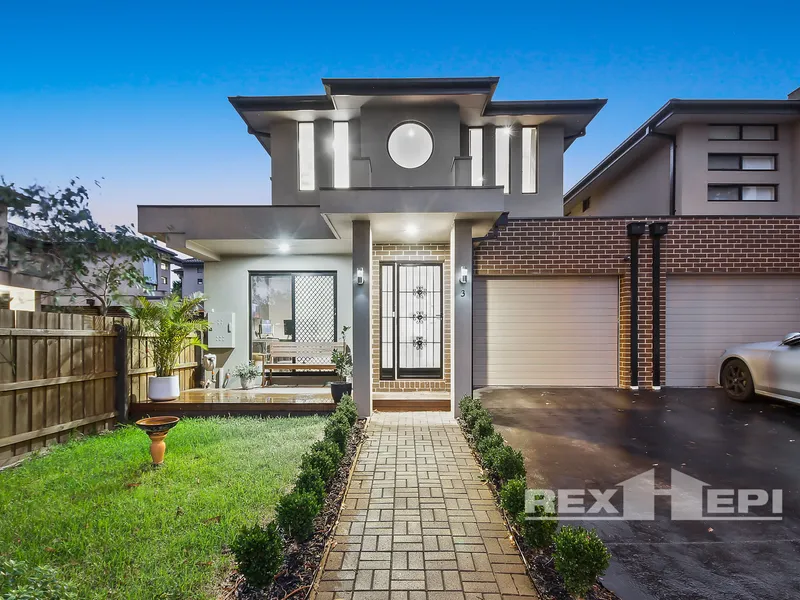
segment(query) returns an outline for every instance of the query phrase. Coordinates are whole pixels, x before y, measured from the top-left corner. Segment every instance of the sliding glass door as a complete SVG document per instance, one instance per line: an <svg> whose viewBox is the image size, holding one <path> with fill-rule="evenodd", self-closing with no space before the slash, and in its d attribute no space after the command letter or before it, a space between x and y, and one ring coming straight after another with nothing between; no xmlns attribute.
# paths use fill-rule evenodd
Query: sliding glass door
<svg viewBox="0 0 800 600"><path fill-rule="evenodd" d="M268 343L273 341L321 342L337 341L336 272L250 272L250 326L251 354L266 354ZM312 357L305 360L312 360L317 357Z"/></svg>

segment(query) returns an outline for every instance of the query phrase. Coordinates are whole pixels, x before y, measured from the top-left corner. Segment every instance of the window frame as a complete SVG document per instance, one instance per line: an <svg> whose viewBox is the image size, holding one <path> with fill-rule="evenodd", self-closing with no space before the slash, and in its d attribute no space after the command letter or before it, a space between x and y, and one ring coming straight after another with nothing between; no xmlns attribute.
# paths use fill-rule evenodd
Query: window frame
<svg viewBox="0 0 800 600"><path fill-rule="evenodd" d="M385 146L387 154L393 165L402 169L409 171L413 171L421 168L428 164L433 157L436 151L436 141L432 131L427 125L420 121L412 119L406 119L394 125L387 136ZM404 166L397 162L390 149L390 140L397 130L406 125L416 125L422 128L430 139L431 147L430 153L423 162L418 165L411 167Z"/></svg>
<svg viewBox="0 0 800 600"><path fill-rule="evenodd" d="M708 167L708 171L718 171L737 172L741 171L748 172L774 172L778 170L778 155L775 153L708 153L709 160L713 156L733 156L738 157L738 168L714 168ZM743 169L744 157L773 157L773 168L769 169Z"/></svg>
<svg viewBox="0 0 800 600"><path fill-rule="evenodd" d="M198 278L197 281L197 285L201 285L200 286L204 285L203 280L204 282L203 278Z"/></svg>
<svg viewBox="0 0 800 600"><path fill-rule="evenodd" d="M316 129L314 121L298 121L297 126L297 187L298 192L306 192L317 190L316 169L316 154L315 141ZM301 152L301 138L300 131L302 126L311 126L311 144L310 151L311 159L310 163L311 187L309 188L302 186L302 175L301 177L303 158L303 152Z"/></svg>
<svg viewBox="0 0 800 600"><path fill-rule="evenodd" d="M759 203L778 202L778 184L768 183L714 183L712 184L708 184L708 192L713 188L738 188L738 199L734 200L713 199L709 198L707 192L707 202L736 202ZM774 189L773 199L769 200L747 200L743 199L743 188L747 187L768 187Z"/></svg>
<svg viewBox="0 0 800 600"><path fill-rule="evenodd" d="M770 142L778 140L778 124L757 124L749 123L745 124L723 123L712 123L707 125L709 129L708 136L708 141L713 142L749 141L760 142ZM743 131L745 127L770 127L773 131L773 136L771 139L755 138L747 138L743 137ZM711 138L711 127L738 127L738 137L736 138L723 139Z"/></svg>
<svg viewBox="0 0 800 600"><path fill-rule="evenodd" d="M467 131L468 149L468 153L471 159L470 183L472 187L481 187L485 184L486 178L484 163L484 129L481 125L477 127L468 127ZM475 154L473 153L472 136L474 131L479 133L480 142L479 165L478 170L480 174L478 177L479 181L476 183L475 179L476 167Z"/></svg>
<svg viewBox="0 0 800 600"><path fill-rule="evenodd" d="M520 133L521 137L521 150L520 154L521 166L521 193L524 195L533 195L538 194L539 186L539 168L540 144L538 126L523 126ZM525 191L525 134L525 130L533 130L535 137L535 150L530 157L533 164L533 170L532 181L533 191Z"/></svg>
<svg viewBox="0 0 800 600"><path fill-rule="evenodd" d="M495 174L495 186L503 186L503 195L511 195L511 141L512 133L509 126L499 125L495 125L495 162L494 166ZM502 172L499 168L500 146L500 140L506 139L507 162L506 177L505 183L501 183L498 175Z"/></svg>

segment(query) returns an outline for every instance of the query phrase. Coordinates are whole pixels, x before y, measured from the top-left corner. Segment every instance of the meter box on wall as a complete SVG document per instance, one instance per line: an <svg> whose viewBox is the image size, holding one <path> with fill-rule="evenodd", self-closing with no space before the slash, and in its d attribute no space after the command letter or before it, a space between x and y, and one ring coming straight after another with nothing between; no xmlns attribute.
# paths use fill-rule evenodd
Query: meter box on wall
<svg viewBox="0 0 800 600"><path fill-rule="evenodd" d="M231 312L216 312L212 310L209 315L210 326L209 333L209 348L234 348L235 313Z"/></svg>

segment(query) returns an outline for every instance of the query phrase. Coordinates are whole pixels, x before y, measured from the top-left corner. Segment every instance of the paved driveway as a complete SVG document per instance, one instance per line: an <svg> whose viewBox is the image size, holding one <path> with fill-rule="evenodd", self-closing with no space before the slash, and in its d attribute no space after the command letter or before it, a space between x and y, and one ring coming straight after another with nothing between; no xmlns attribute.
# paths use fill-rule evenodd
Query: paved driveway
<svg viewBox="0 0 800 600"><path fill-rule="evenodd" d="M720 390L676 390L636 393L612 390L514 389L482 389L479 395L494 417L495 425L510 444L524 451L530 486L554 488L607 488L655 467L657 487L669 487L671 467L718 488L783 489L784 520L778 522L676 521L669 520L670 498L657 498L655 521L592 522L615 556L604 582L624 600L692 598L760 599L797 598L800 584L800 407L761 400L747 404L731 403Z"/></svg>

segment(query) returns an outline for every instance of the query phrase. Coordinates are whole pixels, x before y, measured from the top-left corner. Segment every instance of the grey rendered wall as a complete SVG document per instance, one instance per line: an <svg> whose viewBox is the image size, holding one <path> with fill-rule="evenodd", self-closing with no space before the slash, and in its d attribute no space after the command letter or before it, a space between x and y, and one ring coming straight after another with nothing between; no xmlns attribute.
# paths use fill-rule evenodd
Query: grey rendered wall
<svg viewBox="0 0 800 600"><path fill-rule="evenodd" d="M793 136L792 125L786 124L779 126L777 141L708 141L708 126L704 124L688 124L680 127L677 136L677 173L676 206L678 215L784 215L796 213L791 165L794 161L792 140ZM778 184L778 200L774 202L708 202L707 197L708 185L713 183ZM778 153L778 170L758 172L707 171L708 153Z"/></svg>
<svg viewBox="0 0 800 600"><path fill-rule="evenodd" d="M188 297L195 293L204 293L204 284L198 284L198 279L204 280L204 269L202 265L198 266L190 265L184 267L184 273L181 286L183 297Z"/></svg>
<svg viewBox="0 0 800 600"><path fill-rule="evenodd" d="M353 341L352 345L354 366L353 375L353 398L357 404L359 415L363 417L370 416L372 412L372 304L372 237L370 221L353 221L353 252L349 283L352 291ZM363 268L364 281L361 285L357 281L357 272L358 268Z"/></svg>
<svg viewBox="0 0 800 600"><path fill-rule="evenodd" d="M274 256L226 258L220 262L205 263L205 287L207 299L205 306L207 311L225 312L230 311L235 312L235 349L210 348L210 352L217 354L219 365L230 369L249 359L249 271L337 271L337 326L340 331L343 325L351 325L352 305L351 268L352 262L350 256L331 255L303 255L299 256Z"/></svg>
<svg viewBox="0 0 800 600"><path fill-rule="evenodd" d="M669 177L670 173L669 144L665 141L662 147L625 171L625 174L614 181L605 188L591 194L589 209L582 211L582 201L578 203L570 212L570 216L632 216L644 214L651 215L669 215L670 187Z"/></svg>
<svg viewBox="0 0 800 600"><path fill-rule="evenodd" d="M514 126L514 134L511 138L511 166L510 193L505 196L505 207L512 218L529 217L544 217L563 216L563 172L564 132L562 127L543 125L539 127L539 148L538 185L536 194L525 194L521 193L522 183L522 138L519 126ZM494 163L492 163L492 171L494 179Z"/></svg>
<svg viewBox="0 0 800 600"><path fill-rule="evenodd" d="M451 235L451 265L452 291L451 386L451 404L456 417L460 414L458 403L463 396L472 394L472 310L473 306L472 227L471 222L456 220ZM461 266L466 267L469 271L466 284L459 281Z"/></svg>
<svg viewBox="0 0 800 600"><path fill-rule="evenodd" d="M460 119L459 110L456 105L447 105L434 107L425 107L409 105L390 107L374 107L366 106L362 108L360 133L361 143L361 155L370 158L372 170L372 185L378 187L435 186L447 186L453 183L451 168L453 159L460 154ZM399 124L406 121L418 121L430 130L434 141L433 153L425 164L415 169L406 169L395 164L388 154L387 143L391 131Z"/></svg>

